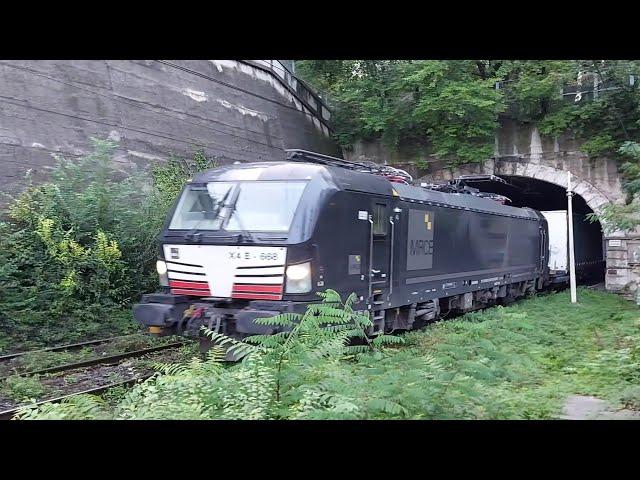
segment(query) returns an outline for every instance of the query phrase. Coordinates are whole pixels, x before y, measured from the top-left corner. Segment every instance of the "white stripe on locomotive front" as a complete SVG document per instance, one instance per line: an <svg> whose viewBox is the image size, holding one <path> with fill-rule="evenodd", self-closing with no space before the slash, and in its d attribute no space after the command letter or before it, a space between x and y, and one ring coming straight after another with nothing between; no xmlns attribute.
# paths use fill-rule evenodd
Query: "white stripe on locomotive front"
<svg viewBox="0 0 640 480"><path fill-rule="evenodd" d="M168 271L168 276L170 280L185 280L194 281L207 282L207 277L204 275L196 275L185 273L176 272Z"/></svg>
<svg viewBox="0 0 640 480"><path fill-rule="evenodd" d="M190 273L188 272L195 273L205 273L203 266L190 266L178 264L167 261L167 269L171 271L176 271Z"/></svg>
<svg viewBox="0 0 640 480"><path fill-rule="evenodd" d="M239 283L256 284L260 285L263 284L268 284L270 285L275 284L279 285L283 283L284 276L270 277L239 277L236 275L234 283Z"/></svg>
<svg viewBox="0 0 640 480"><path fill-rule="evenodd" d="M284 275L285 271L285 266L275 267L253 268L236 268L236 275L276 275L274 274Z"/></svg>

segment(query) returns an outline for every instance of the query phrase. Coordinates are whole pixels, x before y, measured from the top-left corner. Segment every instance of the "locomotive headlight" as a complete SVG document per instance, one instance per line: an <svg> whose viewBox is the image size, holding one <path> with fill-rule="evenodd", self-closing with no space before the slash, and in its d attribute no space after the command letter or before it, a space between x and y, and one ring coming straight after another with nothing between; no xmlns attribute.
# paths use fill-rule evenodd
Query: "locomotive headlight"
<svg viewBox="0 0 640 480"><path fill-rule="evenodd" d="M168 281L167 268L166 262L159 259L156 263L156 267L159 277L159 282L161 286L165 286L165 287L169 285Z"/></svg>
<svg viewBox="0 0 640 480"><path fill-rule="evenodd" d="M165 261L159 260L156 263L156 265L157 271L159 275L165 275L167 272L167 266Z"/></svg>
<svg viewBox="0 0 640 480"><path fill-rule="evenodd" d="M309 261L301 264L290 265L286 270L286 275L287 279L286 284L286 293L305 293L311 291L311 266Z"/></svg>

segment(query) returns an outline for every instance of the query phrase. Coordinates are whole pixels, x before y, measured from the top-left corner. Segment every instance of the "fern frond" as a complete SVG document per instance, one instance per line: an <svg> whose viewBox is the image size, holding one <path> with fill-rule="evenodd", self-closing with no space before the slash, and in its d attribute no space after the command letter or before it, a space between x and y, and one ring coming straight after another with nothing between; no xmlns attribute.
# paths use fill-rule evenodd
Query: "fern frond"
<svg viewBox="0 0 640 480"><path fill-rule="evenodd" d="M385 345L394 344L396 345L405 343L402 337L391 335L379 335L372 340L372 344L377 347Z"/></svg>
<svg viewBox="0 0 640 480"><path fill-rule="evenodd" d="M345 348L347 353L352 354L364 353L369 352L371 351L371 347L367 345L351 345L346 347Z"/></svg>
<svg viewBox="0 0 640 480"><path fill-rule="evenodd" d="M366 338L366 334L362 328L352 328L348 330L346 330L346 334L351 337L354 338Z"/></svg>
<svg viewBox="0 0 640 480"><path fill-rule="evenodd" d="M324 317L330 317L333 319L344 322L349 321L349 317L344 310L339 308L326 306L327 305L311 305L308 310L310 314L317 316Z"/></svg>
<svg viewBox="0 0 640 480"><path fill-rule="evenodd" d="M254 323L261 325L274 326L290 327L296 324L302 319L302 315L298 313L289 312L285 312L271 317L263 317L255 319Z"/></svg>
<svg viewBox="0 0 640 480"><path fill-rule="evenodd" d="M227 352L243 358L252 354L256 354L262 351L259 347L246 343L239 342L235 344L228 348Z"/></svg>
<svg viewBox="0 0 640 480"><path fill-rule="evenodd" d="M219 345L213 345L207 353L207 360L218 363L224 362L225 356L227 350L223 346Z"/></svg>
<svg viewBox="0 0 640 480"><path fill-rule="evenodd" d="M279 332L274 334L268 335L253 335L248 337L244 339L244 343L245 342L266 347L270 347L272 348L283 343L289 335L289 332Z"/></svg>
<svg viewBox="0 0 640 480"><path fill-rule="evenodd" d="M344 306L349 309L350 309L357 300L358 298L354 291L352 292L345 301L344 304Z"/></svg>
<svg viewBox="0 0 640 480"><path fill-rule="evenodd" d="M369 410L378 411L391 414L391 415L402 416L408 415L408 410L400 404L391 400L380 398L370 399L367 403L367 407Z"/></svg>
<svg viewBox="0 0 640 480"><path fill-rule="evenodd" d="M351 327L349 324L331 325L325 325L324 329L329 332L334 333L346 331L347 332L352 332ZM357 330L358 332L361 330Z"/></svg>
<svg viewBox="0 0 640 480"><path fill-rule="evenodd" d="M332 289L327 289L323 292L316 292L318 296L320 296L323 300L323 302L337 302L342 303L341 298L338 292Z"/></svg>
<svg viewBox="0 0 640 480"><path fill-rule="evenodd" d="M153 368L160 373L166 375L179 375L185 372L189 367L184 364L177 363L167 364L157 363L152 365Z"/></svg>

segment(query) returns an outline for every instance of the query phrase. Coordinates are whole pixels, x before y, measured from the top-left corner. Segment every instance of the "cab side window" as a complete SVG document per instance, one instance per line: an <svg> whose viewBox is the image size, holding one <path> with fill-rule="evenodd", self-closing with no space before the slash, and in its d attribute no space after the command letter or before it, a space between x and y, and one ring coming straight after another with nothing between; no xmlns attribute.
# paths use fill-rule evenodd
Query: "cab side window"
<svg viewBox="0 0 640 480"><path fill-rule="evenodd" d="M374 204L373 213L373 235L386 235L387 229L388 220L386 217L386 205L382 204Z"/></svg>

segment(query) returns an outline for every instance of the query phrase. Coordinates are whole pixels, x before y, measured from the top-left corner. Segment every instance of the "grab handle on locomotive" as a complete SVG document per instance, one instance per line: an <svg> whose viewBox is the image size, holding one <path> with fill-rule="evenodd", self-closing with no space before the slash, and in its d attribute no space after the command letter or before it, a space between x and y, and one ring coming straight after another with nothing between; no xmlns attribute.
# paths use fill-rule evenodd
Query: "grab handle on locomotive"
<svg viewBox="0 0 640 480"><path fill-rule="evenodd" d="M394 244L395 228L395 224L393 220L393 215L389 217L389 221L391 225L390 253L389 284L389 290L388 297L389 299L393 290L393 275L394 261L393 263L394 257Z"/></svg>
<svg viewBox="0 0 640 480"><path fill-rule="evenodd" d="M369 282L368 289L368 298L371 299L372 295L372 282L373 274L371 273L373 269L373 225L374 227L373 219L373 215L368 215L368 220L370 224L370 228L369 251L369 265L368 284Z"/></svg>

